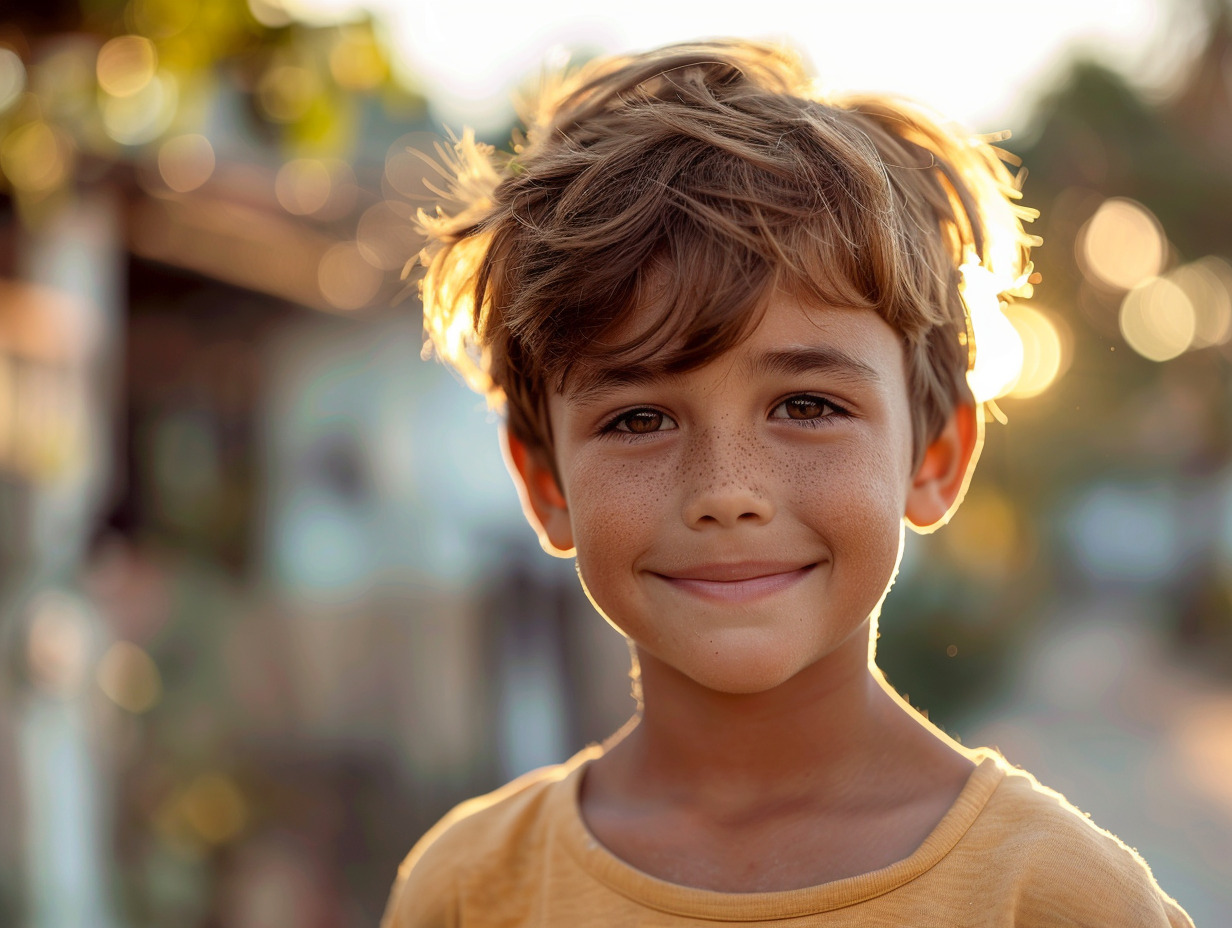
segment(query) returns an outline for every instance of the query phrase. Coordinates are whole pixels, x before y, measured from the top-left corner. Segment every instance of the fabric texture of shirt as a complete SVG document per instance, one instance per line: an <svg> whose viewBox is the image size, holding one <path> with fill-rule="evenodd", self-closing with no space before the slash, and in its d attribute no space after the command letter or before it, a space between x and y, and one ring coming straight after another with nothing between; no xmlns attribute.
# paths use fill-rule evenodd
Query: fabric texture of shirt
<svg viewBox="0 0 1232 928"><path fill-rule="evenodd" d="M1156 883L1143 859L1113 836L1097 827L1061 797L991 751L974 752L978 765L950 810L911 856L876 871L812 887L774 892L724 893L676 885L645 874L616 857L593 838L581 817L578 795L584 767L602 751L592 746L561 765L533 772L488 795L459 805L417 843L400 868L381 928L561 928L723 925L835 928L1003 926L1073 928L1193 928L1189 917Z"/></svg>

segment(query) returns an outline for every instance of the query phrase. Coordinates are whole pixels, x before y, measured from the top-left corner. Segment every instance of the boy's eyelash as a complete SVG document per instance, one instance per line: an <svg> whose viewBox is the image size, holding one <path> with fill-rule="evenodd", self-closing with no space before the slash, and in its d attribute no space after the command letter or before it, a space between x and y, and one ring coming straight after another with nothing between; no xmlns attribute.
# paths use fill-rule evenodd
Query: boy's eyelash
<svg viewBox="0 0 1232 928"><path fill-rule="evenodd" d="M598 432L601 436L611 435L618 436L635 436L652 434L671 429L653 429L642 432L635 431L631 428L619 428L622 423L628 424L635 416L650 414L661 417L665 421L671 423L672 428L676 427L675 420L666 413L649 406L628 409L608 419L599 427Z"/></svg>
<svg viewBox="0 0 1232 928"><path fill-rule="evenodd" d="M655 434L662 431L669 431L678 427L671 415L649 406L625 410L604 421L597 430L599 435L616 435L633 436ZM771 416L771 418L784 419L806 427L821 427L830 419L851 417L851 413L848 409L836 402L825 397L814 394L801 393L788 396L778 401L772 408L771 413L794 401L804 401L822 408L821 412L812 418L800 418L789 416ZM657 428L639 432L627 426L638 416L645 417L649 415L661 417L662 422L671 423L668 428ZM625 428L620 427L623 422Z"/></svg>
<svg viewBox="0 0 1232 928"><path fill-rule="evenodd" d="M772 413L780 408L796 400L804 400L823 408L821 414L811 418L795 418L790 416L774 417L788 420L806 427L822 427L828 420L838 418L849 418L852 414L848 409L836 402L825 397L814 394L802 393L788 396L776 403L772 409Z"/></svg>

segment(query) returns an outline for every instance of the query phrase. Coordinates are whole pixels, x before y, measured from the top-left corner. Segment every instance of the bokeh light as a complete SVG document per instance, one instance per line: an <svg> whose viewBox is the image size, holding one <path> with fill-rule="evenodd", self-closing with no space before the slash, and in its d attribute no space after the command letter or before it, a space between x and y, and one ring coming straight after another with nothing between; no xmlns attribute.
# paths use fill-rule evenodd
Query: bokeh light
<svg viewBox="0 0 1232 928"><path fill-rule="evenodd" d="M302 158L287 162L278 171L275 178L275 194L281 206L293 215L311 215L324 207L330 198L332 183L330 172L324 163L316 159Z"/></svg>
<svg viewBox="0 0 1232 928"><path fill-rule="evenodd" d="M185 193L200 187L210 179L215 167L215 155L212 145L205 136L198 134L186 134L169 139L160 146L158 154L158 166L161 177L169 188L180 193Z"/></svg>
<svg viewBox="0 0 1232 928"><path fill-rule="evenodd" d="M1006 316L1016 331L1022 344L1022 363L1019 375L1006 395L1015 398L1028 398L1038 395L1051 386L1064 371L1071 355L1070 342L1072 337L1067 327L1051 314L1031 305L1016 302L1005 309Z"/></svg>
<svg viewBox="0 0 1232 928"><path fill-rule="evenodd" d="M221 845L232 841L242 833L249 820L248 804L235 781L225 774L211 771L197 775L185 786L168 796L156 813L156 824L166 837L175 842L182 851L189 853L199 850L201 845Z"/></svg>
<svg viewBox="0 0 1232 928"><path fill-rule="evenodd" d="M1021 532L1018 516L1012 503L1004 493L992 486L971 489L964 499L962 507L940 536L953 557L980 575L1003 574L1012 567L1019 553Z"/></svg>
<svg viewBox="0 0 1232 928"><path fill-rule="evenodd" d="M112 39L103 45L99 52L96 67L98 82L101 89L111 96L121 98L132 96L147 86L154 77L157 70L158 58L155 47L151 41L143 36L127 35Z"/></svg>
<svg viewBox="0 0 1232 928"><path fill-rule="evenodd" d="M1108 484L1096 486L1084 494L1065 514L1067 533L1075 564L1091 577L1099 580L1138 584L1158 582L1172 575L1184 558L1184 538L1169 489L1163 486Z"/></svg>
<svg viewBox="0 0 1232 928"><path fill-rule="evenodd" d="M43 692L61 698L68 698L79 692L84 679L90 647L89 621L80 603L72 597L60 591L50 590L38 595L31 603L29 609L29 623L26 644L27 660L31 681Z"/></svg>
<svg viewBox="0 0 1232 928"><path fill-rule="evenodd" d="M275 177L275 196L281 206L294 215L309 215L321 221L332 221L351 217L359 194L359 189L353 169L347 162L340 159L299 158L288 162L281 167Z"/></svg>
<svg viewBox="0 0 1232 928"><path fill-rule="evenodd" d="M1152 213L1139 203L1126 198L1114 197L1104 201L1079 233L1076 246L1080 265L1089 278L1107 287L1118 290L1128 290L1161 273L1165 264L1168 246L1162 227Z"/></svg>
<svg viewBox="0 0 1232 928"><path fill-rule="evenodd" d="M62 132L41 120L26 124L9 134L0 145L0 168L13 186L28 193L38 194L47 192L64 184L71 172L74 158L72 145Z"/></svg>
<svg viewBox="0 0 1232 928"><path fill-rule="evenodd" d="M165 71L159 71L137 89L123 96L108 96L102 102L102 117L105 130L110 137L121 144L135 146L153 141L169 127L174 117L178 101L178 83L174 76Z"/></svg>
<svg viewBox="0 0 1232 928"><path fill-rule="evenodd" d="M20 57L13 50L0 45L0 113L4 112L20 97L26 86L26 73L24 65Z"/></svg>
<svg viewBox="0 0 1232 928"><path fill-rule="evenodd" d="M1209 256L1179 268L1168 275L1169 279L1181 288L1191 303L1195 317L1195 328L1191 348L1197 349L1225 344L1232 338L1232 266L1219 257Z"/></svg>
<svg viewBox="0 0 1232 928"><path fill-rule="evenodd" d="M97 60L99 47L95 39L84 34L78 34L58 42L46 50L40 49L37 60L31 60L27 73L28 91L22 102L32 107L39 117L53 123L63 119L61 128L72 129L68 122L82 120L78 125L84 129L91 126L95 102L101 95L97 80Z"/></svg>
<svg viewBox="0 0 1232 928"><path fill-rule="evenodd" d="M292 18L285 8L281 0L248 0L248 7L255 20L262 25L271 28L280 28L292 22Z"/></svg>
<svg viewBox="0 0 1232 928"><path fill-rule="evenodd" d="M207 773L196 778L183 793L180 801L184 817L200 838L210 844L222 844L235 838L243 829L247 818L246 804L240 791L232 779L221 774Z"/></svg>
<svg viewBox="0 0 1232 928"><path fill-rule="evenodd" d="M1129 291L1122 300L1119 316L1120 331L1128 344L1140 355L1154 361L1164 361L1177 357L1190 347L1196 331L1196 317L1193 305L1185 291L1170 279L1155 277Z"/></svg>
<svg viewBox="0 0 1232 928"><path fill-rule="evenodd" d="M355 243L339 243L328 249L322 258L318 268L318 283L322 295L331 306L343 310L353 310L361 308L370 303L377 294L383 280L383 273L367 261Z"/></svg>
<svg viewBox="0 0 1232 928"><path fill-rule="evenodd" d="M261 78L257 90L257 99L262 109L269 118L276 122L292 122L301 118L308 110L313 100L321 91L320 82L314 73L305 67L289 64L277 64L268 69Z"/></svg>
<svg viewBox="0 0 1232 928"><path fill-rule="evenodd" d="M153 708L160 700L162 693L161 676L152 658L140 647L130 642L119 641L112 644L104 654L97 667L96 678L100 688L106 696L123 709L134 714L141 714Z"/></svg>
<svg viewBox="0 0 1232 928"><path fill-rule="evenodd" d="M1192 784L1201 795L1215 803L1225 815L1232 815L1232 699L1226 695L1212 695L1208 700L1190 707L1180 718L1173 734L1175 750L1185 759L1184 769Z"/></svg>

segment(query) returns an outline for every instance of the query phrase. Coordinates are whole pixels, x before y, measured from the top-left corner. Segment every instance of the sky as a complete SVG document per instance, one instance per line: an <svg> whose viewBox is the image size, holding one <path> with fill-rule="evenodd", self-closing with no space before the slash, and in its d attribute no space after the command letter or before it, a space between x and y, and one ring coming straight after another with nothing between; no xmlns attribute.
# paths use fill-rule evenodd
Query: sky
<svg viewBox="0 0 1232 928"><path fill-rule="evenodd" d="M725 35L785 40L804 52L825 87L862 91L889 91L912 97L979 132L1023 126L1033 101L1059 79L1065 61L1082 50L1124 71L1148 89L1164 87L1186 55L1194 51L1201 29L1201 0L1036 0L1030 3L979 0L708 0L704 3L634 0L604 5L546 0L281 0L289 12L309 20L330 21L365 9L375 13L401 67L426 91L445 125L483 130L508 123L511 91L529 85L546 63L559 62L571 48L598 52L626 52L678 41Z"/></svg>

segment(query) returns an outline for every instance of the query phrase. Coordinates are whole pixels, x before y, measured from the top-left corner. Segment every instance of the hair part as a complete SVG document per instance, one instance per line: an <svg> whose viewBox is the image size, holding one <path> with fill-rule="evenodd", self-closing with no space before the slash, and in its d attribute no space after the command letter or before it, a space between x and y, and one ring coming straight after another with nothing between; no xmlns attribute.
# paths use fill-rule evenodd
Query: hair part
<svg viewBox="0 0 1232 928"><path fill-rule="evenodd" d="M1011 157L982 140L947 127L916 105L883 96L827 96L817 93L797 56L782 48L752 42L717 41L592 62L543 91L512 154L502 156L467 133L442 155L453 210L418 216L429 243L419 257L428 270L421 285L428 345L504 412L512 434L553 458L546 397L589 370L654 361L668 373L693 369L736 345L752 330L774 288L789 289L820 305L874 310L903 336L917 462L959 402L971 401L967 380L976 349L961 291L961 266L977 262L1004 283L1003 294L1029 292L1028 249L1039 242L1021 227L1035 212L1016 206L1020 183L1002 161ZM630 333L631 309L651 307L653 323Z"/></svg>

